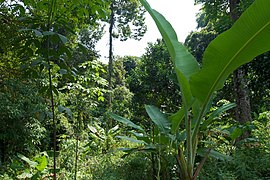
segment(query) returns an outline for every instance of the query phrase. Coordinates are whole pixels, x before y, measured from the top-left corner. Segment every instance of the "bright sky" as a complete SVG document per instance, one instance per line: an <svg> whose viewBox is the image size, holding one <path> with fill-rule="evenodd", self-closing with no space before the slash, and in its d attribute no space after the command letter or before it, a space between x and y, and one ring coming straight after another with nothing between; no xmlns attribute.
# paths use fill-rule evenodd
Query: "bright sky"
<svg viewBox="0 0 270 180"><path fill-rule="evenodd" d="M198 13L200 6L194 6L194 0L148 0L148 2L152 8L158 11L171 23L175 30L178 36L179 42L184 42L185 38L191 31L195 29L197 25L196 22L196 14ZM113 42L114 49L114 55L118 55L123 56L127 55L136 56L140 56L144 53L148 42L155 42L158 38L162 38L154 22L151 18L147 12L146 17L146 22L148 30L144 36L141 41L132 40L128 40L124 42L115 39ZM108 59L109 37L107 32L98 44L97 48L100 52L102 61L107 63Z"/></svg>

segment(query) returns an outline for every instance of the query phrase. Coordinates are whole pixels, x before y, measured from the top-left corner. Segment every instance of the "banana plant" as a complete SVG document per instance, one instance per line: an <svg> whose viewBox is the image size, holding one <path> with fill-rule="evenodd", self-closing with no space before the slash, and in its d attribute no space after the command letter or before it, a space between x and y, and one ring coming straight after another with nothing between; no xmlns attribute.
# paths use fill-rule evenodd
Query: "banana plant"
<svg viewBox="0 0 270 180"><path fill-rule="evenodd" d="M46 178L44 177L49 174L48 163L49 156L48 155L46 152L43 152L33 158L33 160L31 160L23 155L18 153L18 155L17 156L27 164L22 168L23 170L23 172L16 177L19 179L30 179L34 180Z"/></svg>
<svg viewBox="0 0 270 180"><path fill-rule="evenodd" d="M155 22L166 44L172 60L179 83L182 96L182 102L181 107L178 112L167 118L167 117L155 108L146 108L147 113L155 124L159 127L160 132L170 138L171 144L175 144L177 151L177 158L181 172L181 179L196 179L206 159L205 158L195 167L195 159L198 152L197 146L199 142L199 137L200 133L204 128L209 126L213 121L214 117L224 111L234 107L234 104L224 106L211 114L208 120L206 115L211 107L213 97L218 89L222 88L227 78L231 73L242 65L249 62L259 55L270 50L270 0L256 0L241 16L230 29L220 35L209 44L204 53L201 68L193 56L188 51L186 47L178 41L176 33L170 23L158 12L150 7L146 0L139 0L149 13ZM216 154L210 149L204 152L206 157L211 154ZM183 121L184 125L184 129L180 129L180 125Z"/></svg>

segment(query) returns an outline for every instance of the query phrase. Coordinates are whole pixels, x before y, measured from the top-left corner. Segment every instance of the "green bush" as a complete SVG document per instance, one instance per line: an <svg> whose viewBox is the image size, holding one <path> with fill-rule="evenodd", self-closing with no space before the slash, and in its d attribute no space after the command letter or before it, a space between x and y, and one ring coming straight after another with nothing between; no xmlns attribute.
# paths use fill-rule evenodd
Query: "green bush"
<svg viewBox="0 0 270 180"><path fill-rule="evenodd" d="M253 126L251 133L250 138L245 139L237 143L237 147L227 144L226 148L224 151L228 152L228 148L233 157L233 161L223 161L214 159L210 159L206 161L205 166L200 175L200 179L223 179L252 180L254 179L259 180L270 179L270 141L269 143L270 135L270 111L265 111L267 112L260 113L256 120L254 120L249 126Z"/></svg>
<svg viewBox="0 0 270 180"><path fill-rule="evenodd" d="M9 156L16 155L17 152L23 153L27 155L32 153L33 154L40 149L42 142L46 136L45 121L45 114L46 109L44 99L39 96L37 88L31 82L15 80L8 80L1 83L0 94L0 150L1 162L7 161ZM42 145L45 147L45 144Z"/></svg>
<svg viewBox="0 0 270 180"><path fill-rule="evenodd" d="M127 144L127 142L119 141L115 141L114 146L106 152L101 152L100 148L92 148L96 144L94 143L89 146L89 141L93 141L87 133L84 131L80 137L78 149L78 158L77 179L110 180L116 179L119 180L126 180L139 179L146 180L151 179L151 163L149 159L143 154L138 153L123 157L124 153L116 149L125 146L131 146L134 144ZM58 163L61 171L57 174L59 179L73 179L75 172L75 153L76 139L72 138L61 139L60 146L61 150L58 159ZM101 142L96 146L101 147Z"/></svg>

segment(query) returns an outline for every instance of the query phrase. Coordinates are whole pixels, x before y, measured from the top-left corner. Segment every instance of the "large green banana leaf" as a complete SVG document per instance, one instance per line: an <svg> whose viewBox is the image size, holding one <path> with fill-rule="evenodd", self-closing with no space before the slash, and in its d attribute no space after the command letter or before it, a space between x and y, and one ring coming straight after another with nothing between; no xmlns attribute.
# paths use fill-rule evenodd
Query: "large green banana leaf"
<svg viewBox="0 0 270 180"><path fill-rule="evenodd" d="M243 14L235 23L232 28L220 35L210 43L205 52L203 59L203 64L202 69L191 77L190 85L193 96L197 98L203 105L207 104L214 91L222 88L227 76L242 65L250 61L257 56L265 52L270 50L270 0L256 0Z"/></svg>
<svg viewBox="0 0 270 180"><path fill-rule="evenodd" d="M173 28L169 22L158 12L150 7L146 0L139 0L152 17L156 24L166 44L171 57L177 71L177 75L180 86L182 91L182 95L184 100L186 104L190 105L192 97L189 84L189 80L190 76L199 70L199 67L197 62L195 58L187 51L186 47L181 44L178 40L177 36Z"/></svg>

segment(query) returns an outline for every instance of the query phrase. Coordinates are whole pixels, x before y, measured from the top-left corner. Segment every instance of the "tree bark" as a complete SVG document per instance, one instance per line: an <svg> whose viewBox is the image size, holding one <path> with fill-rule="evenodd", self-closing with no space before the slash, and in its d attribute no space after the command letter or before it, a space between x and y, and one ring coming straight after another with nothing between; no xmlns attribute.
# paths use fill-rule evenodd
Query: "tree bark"
<svg viewBox="0 0 270 180"><path fill-rule="evenodd" d="M234 72L233 77L235 94L236 102L236 109L235 114L236 112L236 117L235 117L237 121L243 124L251 120L251 114L250 101L247 84L247 81L245 77L246 73L244 69L243 68L239 68ZM237 7L240 2L240 0L231 0L229 1L230 5L230 14L231 18L234 22L239 18L239 14L237 8Z"/></svg>
<svg viewBox="0 0 270 180"><path fill-rule="evenodd" d="M112 82L113 64L113 29L115 21L114 8L114 2L113 0L110 6L111 13L110 16L109 36L109 55L108 72L108 81L109 97L108 108L110 111L112 104ZM112 127L112 121L110 118L108 125L110 127Z"/></svg>
<svg viewBox="0 0 270 180"><path fill-rule="evenodd" d="M249 121L251 121L251 116L250 99L248 95L248 91L247 84L245 76L245 70L244 72L243 68L239 68L239 69L235 71L233 77L234 85L236 100L236 105L237 103L235 114L236 112L236 120L241 123L243 124Z"/></svg>

